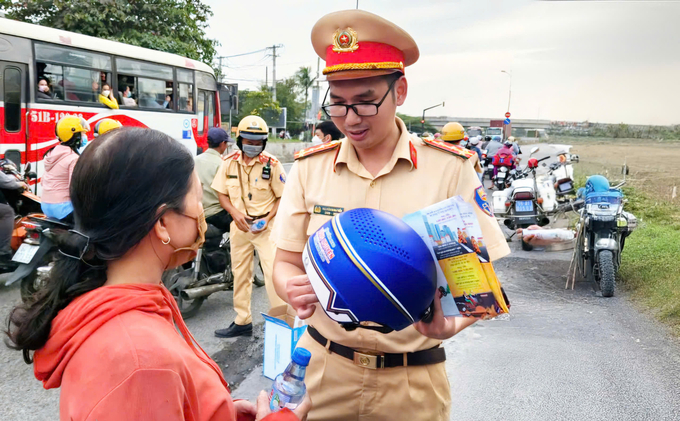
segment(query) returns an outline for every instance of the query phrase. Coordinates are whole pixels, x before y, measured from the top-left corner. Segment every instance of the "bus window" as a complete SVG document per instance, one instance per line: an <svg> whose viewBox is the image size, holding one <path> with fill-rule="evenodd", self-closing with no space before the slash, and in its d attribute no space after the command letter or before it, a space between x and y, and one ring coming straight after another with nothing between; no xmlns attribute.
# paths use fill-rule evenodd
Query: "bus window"
<svg viewBox="0 0 680 421"><path fill-rule="evenodd" d="M189 70L181 69L177 68L177 78L178 82L182 82L192 84L194 83L194 72Z"/></svg>
<svg viewBox="0 0 680 421"><path fill-rule="evenodd" d="M118 95L122 99L125 106L160 109L174 109L173 92L173 71L172 67L139 61L117 57L116 60L116 67L118 75L119 90ZM126 92L129 87L129 94Z"/></svg>
<svg viewBox="0 0 680 421"><path fill-rule="evenodd" d="M194 112L193 103L193 84L179 83L179 111L190 112Z"/></svg>
<svg viewBox="0 0 680 421"><path fill-rule="evenodd" d="M111 58L105 55L48 44L35 43L35 47L37 74L38 79L44 77L51 81L52 99L98 103L103 84L110 84L111 78Z"/></svg>
<svg viewBox="0 0 680 421"><path fill-rule="evenodd" d="M197 108L198 120L198 124L197 128L198 134L203 134L204 130L204 126L205 104L205 91L199 89L198 98Z"/></svg>
<svg viewBox="0 0 680 421"><path fill-rule="evenodd" d="M21 73L19 69L12 67L7 67L4 71L4 127L6 132L18 132L21 128Z"/></svg>
<svg viewBox="0 0 680 421"><path fill-rule="evenodd" d="M212 127L215 126L215 106L214 101L215 93L213 92L206 92L207 105L208 127Z"/></svg>

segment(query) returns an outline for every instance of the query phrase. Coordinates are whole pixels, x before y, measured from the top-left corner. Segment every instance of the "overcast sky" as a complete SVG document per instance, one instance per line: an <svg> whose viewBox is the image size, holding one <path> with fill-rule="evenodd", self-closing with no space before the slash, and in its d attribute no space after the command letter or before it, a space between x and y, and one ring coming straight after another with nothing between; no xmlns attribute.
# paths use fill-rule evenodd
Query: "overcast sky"
<svg viewBox="0 0 680 421"><path fill-rule="evenodd" d="M680 1L509 1L475 0L450 1L438 0L359 0L359 8L382 16L408 31L419 45L421 56L418 62L406 70L410 92L399 112L419 116L424 108L445 101L446 107L428 111L428 115L502 118L508 106L508 88L512 80L511 114L513 118L565 120L641 124L680 124ZM238 1L204 0L214 11L208 35L221 41L220 54L227 56L250 52L283 43L277 63L277 80L290 76L301 66L317 67L317 58L311 46L310 33L315 21L327 13L356 7L356 0L262 0ZM271 58L260 53L227 59L226 80L238 82L241 88L255 88L264 82L267 65L271 84L272 73ZM512 78L500 71L512 72Z"/></svg>

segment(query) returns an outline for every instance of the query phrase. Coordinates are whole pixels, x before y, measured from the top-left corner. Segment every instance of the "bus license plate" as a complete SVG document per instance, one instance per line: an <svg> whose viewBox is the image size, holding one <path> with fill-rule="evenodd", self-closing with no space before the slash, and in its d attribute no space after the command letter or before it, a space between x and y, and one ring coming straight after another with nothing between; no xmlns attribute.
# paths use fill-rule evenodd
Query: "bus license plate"
<svg viewBox="0 0 680 421"><path fill-rule="evenodd" d="M533 202L529 200L523 200L521 201L516 201L515 204L515 208L517 212L529 212L533 211Z"/></svg>
<svg viewBox="0 0 680 421"><path fill-rule="evenodd" d="M36 253L39 249L39 245L32 245L23 243L19 248L12 258L12 260L21 263L25 264L29 264Z"/></svg>

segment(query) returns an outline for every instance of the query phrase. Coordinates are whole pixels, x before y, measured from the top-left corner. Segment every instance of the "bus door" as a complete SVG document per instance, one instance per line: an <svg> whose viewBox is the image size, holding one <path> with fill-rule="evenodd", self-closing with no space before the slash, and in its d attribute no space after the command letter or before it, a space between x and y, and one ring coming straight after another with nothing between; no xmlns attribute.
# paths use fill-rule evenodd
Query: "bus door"
<svg viewBox="0 0 680 421"><path fill-rule="evenodd" d="M7 154L7 158L15 156L17 151L28 151L27 120L27 98L28 92L27 85L28 75L27 65L13 62L0 61L0 111L0 156L4 157L8 151L15 152ZM24 152L21 159L25 164L27 157ZM21 162L15 162L18 168L21 168Z"/></svg>

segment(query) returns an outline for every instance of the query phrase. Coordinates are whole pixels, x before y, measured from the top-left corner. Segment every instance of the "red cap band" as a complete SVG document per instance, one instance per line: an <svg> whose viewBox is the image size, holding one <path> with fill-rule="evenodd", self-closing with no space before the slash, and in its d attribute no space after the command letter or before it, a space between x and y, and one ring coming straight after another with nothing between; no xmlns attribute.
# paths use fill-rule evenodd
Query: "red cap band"
<svg viewBox="0 0 680 421"><path fill-rule="evenodd" d="M403 52L395 47L388 44L366 41L358 42L358 47L355 51L349 52L336 52L333 45L328 46L326 52L326 67L323 71L324 75L338 71L351 70L393 69L404 72L404 56Z"/></svg>

